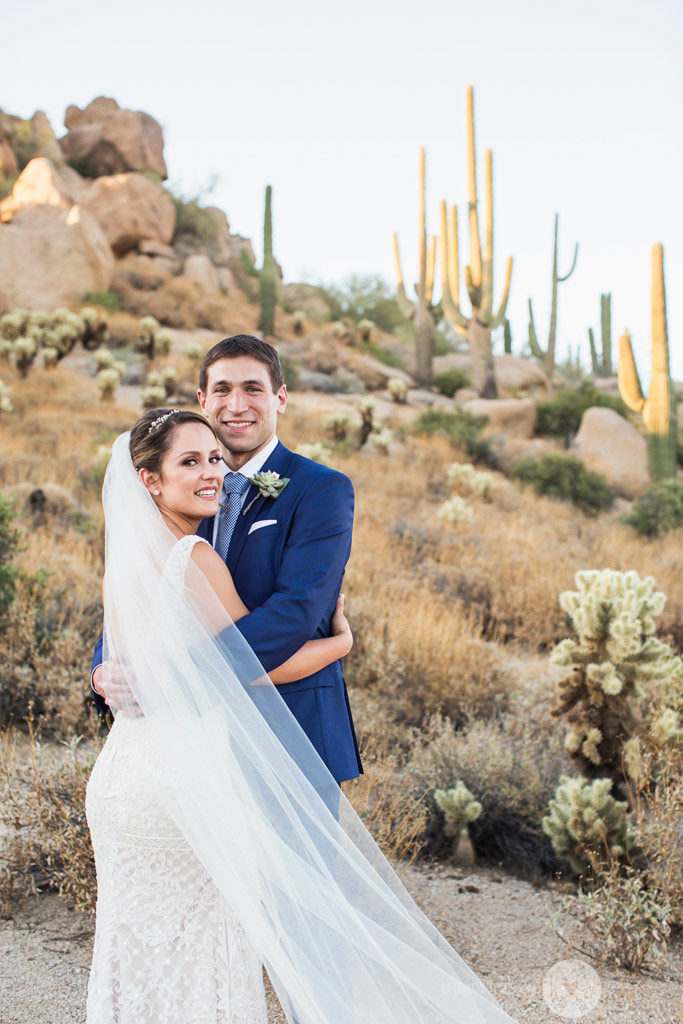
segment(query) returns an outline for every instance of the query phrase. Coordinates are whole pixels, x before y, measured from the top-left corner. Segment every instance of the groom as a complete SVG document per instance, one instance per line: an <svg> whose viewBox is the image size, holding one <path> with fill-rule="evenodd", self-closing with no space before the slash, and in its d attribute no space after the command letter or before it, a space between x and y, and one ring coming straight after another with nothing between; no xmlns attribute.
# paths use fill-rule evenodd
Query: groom
<svg viewBox="0 0 683 1024"><path fill-rule="evenodd" d="M290 452L276 437L277 418L286 411L287 392L277 351L270 344L245 334L221 340L205 355L200 372L198 401L219 440L227 469L221 501L226 510L200 524L199 534L211 542L228 564L238 593L251 612L235 623L267 672L284 662L308 640L330 635L331 621L351 546L354 499L351 481L342 474ZM337 782L357 777L362 768L340 662L334 662L308 678L277 686L280 694ZM274 473L289 481L274 498L265 495L246 479L260 472ZM93 687L97 692L98 676L93 672ZM94 667L101 656L96 649Z"/></svg>

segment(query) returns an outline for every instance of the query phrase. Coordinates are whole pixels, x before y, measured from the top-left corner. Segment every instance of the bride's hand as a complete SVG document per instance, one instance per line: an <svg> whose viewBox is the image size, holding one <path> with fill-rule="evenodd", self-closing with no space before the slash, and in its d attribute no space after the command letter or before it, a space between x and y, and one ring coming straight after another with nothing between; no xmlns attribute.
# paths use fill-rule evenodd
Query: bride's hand
<svg viewBox="0 0 683 1024"><path fill-rule="evenodd" d="M344 613L344 607L345 595L340 593L331 621L331 635L336 636L345 637L348 645L345 654L351 650L353 643L353 636L347 619Z"/></svg>

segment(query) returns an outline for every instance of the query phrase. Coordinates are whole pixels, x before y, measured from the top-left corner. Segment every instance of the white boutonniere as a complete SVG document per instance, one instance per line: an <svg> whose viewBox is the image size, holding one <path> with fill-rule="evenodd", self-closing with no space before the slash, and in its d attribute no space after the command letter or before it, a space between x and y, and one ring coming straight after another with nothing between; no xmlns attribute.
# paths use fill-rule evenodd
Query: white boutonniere
<svg viewBox="0 0 683 1024"><path fill-rule="evenodd" d="M278 497L290 481L290 478L281 478L278 472L270 471L261 471L248 478L250 483L258 487L261 495L274 500Z"/></svg>

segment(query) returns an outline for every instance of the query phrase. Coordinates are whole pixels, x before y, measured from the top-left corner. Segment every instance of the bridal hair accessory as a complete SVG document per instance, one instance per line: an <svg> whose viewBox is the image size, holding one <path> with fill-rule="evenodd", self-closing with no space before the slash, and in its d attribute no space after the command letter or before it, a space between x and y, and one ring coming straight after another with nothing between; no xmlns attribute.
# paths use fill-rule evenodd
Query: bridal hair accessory
<svg viewBox="0 0 683 1024"><path fill-rule="evenodd" d="M290 478L281 478L279 473L272 471L261 471L248 478L249 482L258 487L261 495L275 500L290 481Z"/></svg>
<svg viewBox="0 0 683 1024"><path fill-rule="evenodd" d="M183 410L178 409L174 409L165 413L153 420L149 427L148 431L148 435L151 433L163 423L167 419L171 416L182 411Z"/></svg>

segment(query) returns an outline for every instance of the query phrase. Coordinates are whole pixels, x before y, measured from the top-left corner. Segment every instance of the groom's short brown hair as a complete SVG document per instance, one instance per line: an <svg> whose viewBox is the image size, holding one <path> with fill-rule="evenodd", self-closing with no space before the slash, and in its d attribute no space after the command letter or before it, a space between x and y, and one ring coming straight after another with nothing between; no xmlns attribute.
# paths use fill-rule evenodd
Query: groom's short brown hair
<svg viewBox="0 0 683 1024"><path fill-rule="evenodd" d="M278 354L275 348L267 342L246 334L239 334L222 340L213 346L205 355L200 369L199 380L199 389L205 395L207 391L209 367L219 360L226 358L235 358L241 356L248 356L261 362L267 367L273 391L275 395L285 383L282 368Z"/></svg>

